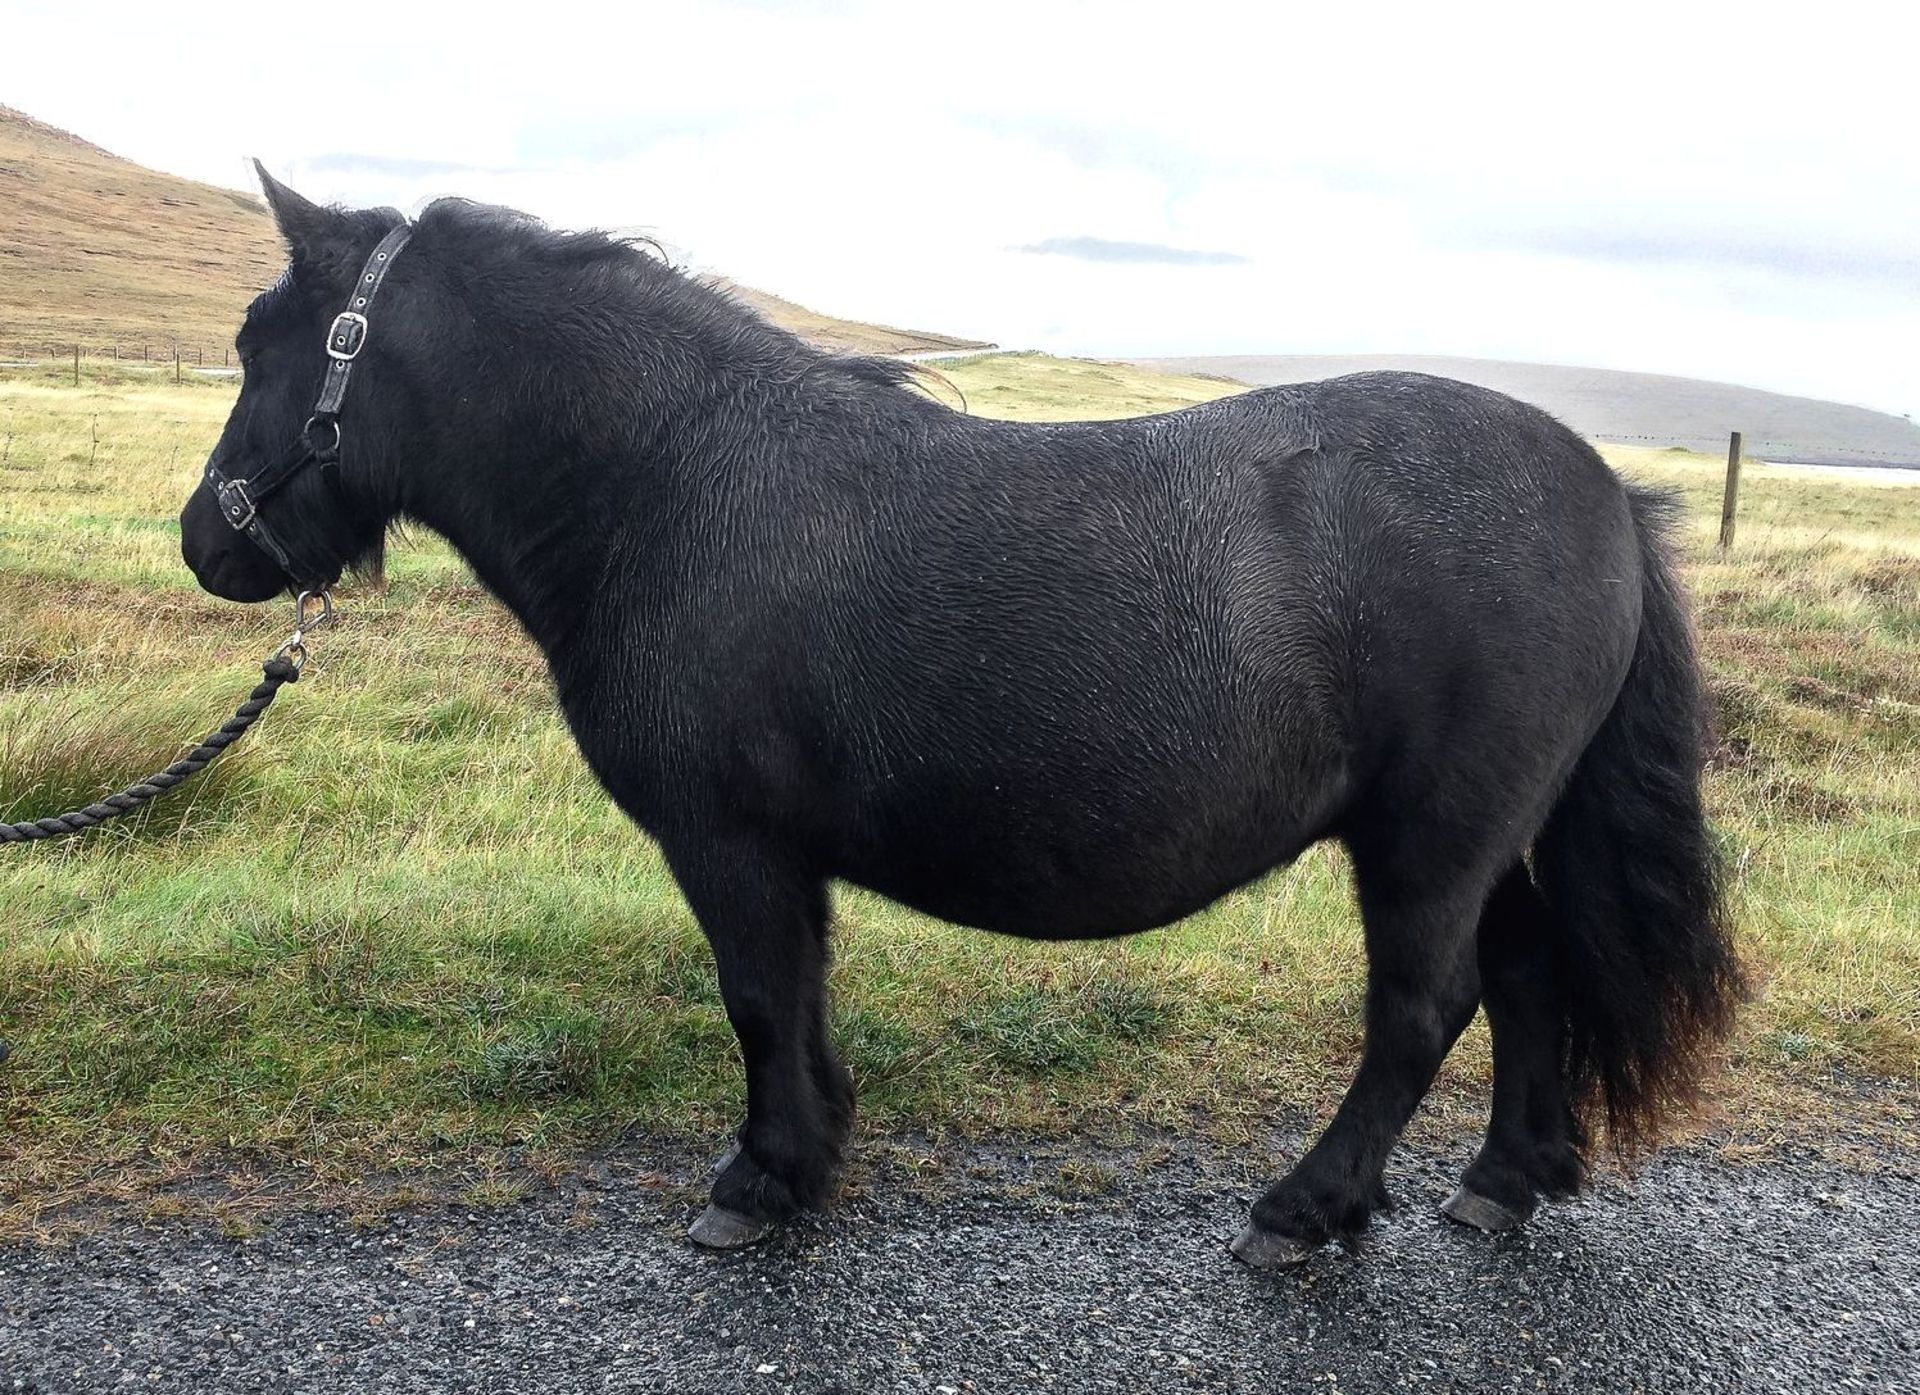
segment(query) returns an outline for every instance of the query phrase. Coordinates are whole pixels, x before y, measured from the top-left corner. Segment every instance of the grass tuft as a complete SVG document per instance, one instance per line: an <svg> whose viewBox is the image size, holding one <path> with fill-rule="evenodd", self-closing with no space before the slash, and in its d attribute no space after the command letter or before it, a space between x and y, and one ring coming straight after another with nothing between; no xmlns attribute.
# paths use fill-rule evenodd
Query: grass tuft
<svg viewBox="0 0 1920 1395"><path fill-rule="evenodd" d="M565 1011L514 1026L507 1034L485 1042L462 1078L465 1091L475 1102L540 1102L591 1095L598 1080L603 1046L603 1024L584 1012Z"/></svg>
<svg viewBox="0 0 1920 1395"><path fill-rule="evenodd" d="M976 1005L955 1019L954 1027L962 1036L982 1046L995 1064L1029 1073L1084 1072L1098 1062L1105 1045L1073 1001L1032 985Z"/></svg>

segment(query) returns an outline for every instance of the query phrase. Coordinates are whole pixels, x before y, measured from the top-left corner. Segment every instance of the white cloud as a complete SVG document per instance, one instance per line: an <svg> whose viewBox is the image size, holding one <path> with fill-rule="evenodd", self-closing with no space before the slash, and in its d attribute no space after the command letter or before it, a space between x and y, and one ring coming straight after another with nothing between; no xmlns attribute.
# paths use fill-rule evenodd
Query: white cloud
<svg viewBox="0 0 1920 1395"><path fill-rule="evenodd" d="M1706 5L1470 6L1034 5L984 0L956 7L816 3L464 10L384 5L279 14L251 5L28 7L10 16L0 87L7 101L147 164L235 185L255 152L312 195L407 206L453 192L525 207L561 224L646 227L698 263L830 311L1072 352L1411 351L1507 356L1692 374L1920 411L1912 332L1920 320L1920 179L1906 106L1916 31L1903 10L1839 4L1782 18ZM1096 262L1010 250L1073 238L1226 252L1246 264ZM382 38L348 61L376 21Z"/></svg>

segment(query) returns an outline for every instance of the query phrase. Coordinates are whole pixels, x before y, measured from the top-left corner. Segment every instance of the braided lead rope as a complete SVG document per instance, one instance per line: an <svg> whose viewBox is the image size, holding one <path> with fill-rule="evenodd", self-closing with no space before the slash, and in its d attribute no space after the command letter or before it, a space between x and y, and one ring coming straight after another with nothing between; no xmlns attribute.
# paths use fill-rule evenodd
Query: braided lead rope
<svg viewBox="0 0 1920 1395"><path fill-rule="evenodd" d="M274 700L283 684L296 681L309 653L305 642L310 632L334 622L334 607L331 592L323 588L299 593L295 601L295 626L290 636L263 664L263 678L231 718L186 756L139 783L77 811L24 823L0 824L0 845L24 843L81 832L136 808L197 773L248 730Z"/></svg>
<svg viewBox="0 0 1920 1395"><path fill-rule="evenodd" d="M114 817L132 811L203 769L253 725L272 703L283 685L297 680L304 651L293 644L294 655L280 651L263 663L263 678L229 720L205 738L193 751L152 776L81 810L28 822L0 825L0 844L18 844L82 832Z"/></svg>

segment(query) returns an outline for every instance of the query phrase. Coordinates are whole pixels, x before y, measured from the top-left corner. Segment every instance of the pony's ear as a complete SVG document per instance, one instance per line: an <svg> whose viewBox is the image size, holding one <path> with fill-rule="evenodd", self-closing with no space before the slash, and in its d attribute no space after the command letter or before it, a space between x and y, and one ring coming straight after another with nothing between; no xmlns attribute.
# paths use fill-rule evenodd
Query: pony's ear
<svg viewBox="0 0 1920 1395"><path fill-rule="evenodd" d="M259 161L254 160L267 203L294 264L312 267L330 278L353 256L354 230L350 215L338 209L317 205L273 178Z"/></svg>

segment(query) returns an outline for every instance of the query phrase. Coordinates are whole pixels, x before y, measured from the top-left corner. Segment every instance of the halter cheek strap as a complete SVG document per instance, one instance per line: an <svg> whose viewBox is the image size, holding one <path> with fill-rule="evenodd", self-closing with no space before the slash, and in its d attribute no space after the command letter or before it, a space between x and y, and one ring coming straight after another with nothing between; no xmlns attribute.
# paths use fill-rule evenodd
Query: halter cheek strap
<svg viewBox="0 0 1920 1395"><path fill-rule="evenodd" d="M411 235L411 226L403 222L385 235L366 260L345 309L335 316L327 332L326 349L329 361L322 388L300 437L283 456L248 478L231 479L210 461L205 475L226 521L267 553L296 582L318 579L301 575L283 541L275 536L260 513L260 505L309 464L331 465L339 459L341 442L340 415L355 362L368 341L370 324L367 313L390 268Z"/></svg>
<svg viewBox="0 0 1920 1395"><path fill-rule="evenodd" d="M313 411L314 420L337 417L343 404L354 363L367 340L369 325L366 313L398 254L411 236L411 226L403 222L390 231L374 249L364 266L347 308L336 316L328 331L327 350L330 361L322 389Z"/></svg>

